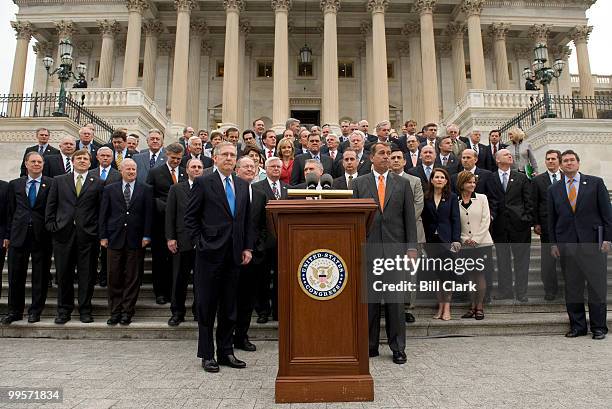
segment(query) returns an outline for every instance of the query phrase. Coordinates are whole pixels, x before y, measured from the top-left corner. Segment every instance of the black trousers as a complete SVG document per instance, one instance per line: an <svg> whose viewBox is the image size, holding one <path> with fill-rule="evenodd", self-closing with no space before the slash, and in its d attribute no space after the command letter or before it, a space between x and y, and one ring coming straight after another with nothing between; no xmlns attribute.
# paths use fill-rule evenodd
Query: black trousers
<svg viewBox="0 0 612 409"><path fill-rule="evenodd" d="M107 279L107 272L108 274L107 265L107 249L98 245L99 253L98 251L100 263L100 269L98 277L100 283L105 283Z"/></svg>
<svg viewBox="0 0 612 409"><path fill-rule="evenodd" d="M496 250L498 273L498 293L505 295L512 296L513 292L513 269L514 271L514 292L517 298L523 297L527 296L530 255L531 231L528 229L520 232L508 231L504 231L501 237L494 237Z"/></svg>
<svg viewBox="0 0 612 409"><path fill-rule="evenodd" d="M248 331L250 327L251 319L254 308L256 295L254 290L257 286L258 279L263 274L260 270L267 268L266 265L258 264L253 264L252 262L245 266L241 266L239 276L237 298L237 316L236 325L234 333L234 342L239 343L248 340Z"/></svg>
<svg viewBox="0 0 612 409"><path fill-rule="evenodd" d="M2 282L1 277L3 272L5 260L6 253L6 249L3 247L1 248L0 249L0 298L1 296L2 286Z"/></svg>
<svg viewBox="0 0 612 409"><path fill-rule="evenodd" d="M545 294L557 296L558 290L557 263L561 265L561 269L563 272L563 263L551 256L551 245L548 236L543 234L541 237L541 278L544 288Z"/></svg>
<svg viewBox="0 0 612 409"><path fill-rule="evenodd" d="M117 316L124 313L131 317L135 314L135 306L138 296L140 285L139 271L142 258L144 253L144 249L113 249L107 248L108 266L108 294L109 308L112 316Z"/></svg>
<svg viewBox="0 0 612 409"><path fill-rule="evenodd" d="M51 239L44 242L39 242L35 241L31 227L27 227L28 231L25 245L21 247L10 247L8 253L9 286L8 305L8 313L22 317L25 306L25 285L27 274L29 258L32 258L32 272L31 276L32 288L32 302L27 313L32 314L40 315L44 308L46 302L48 286L48 278L51 262Z"/></svg>
<svg viewBox="0 0 612 409"><path fill-rule="evenodd" d="M386 332L390 349L395 352L401 352L405 350L406 340L406 327L404 303L384 303ZM381 303L370 303L368 306L369 350L378 350L379 345L380 331Z"/></svg>
<svg viewBox="0 0 612 409"><path fill-rule="evenodd" d="M173 269L173 255L168 249L164 230L157 226L152 233L151 249L152 251L152 269L153 289L156 297L163 296L170 301L172 293ZM162 225L165 219L163 216L160 220Z"/></svg>
<svg viewBox="0 0 612 409"><path fill-rule="evenodd" d="M266 254L256 270L252 272L256 274L256 280L253 281L255 292L255 307L256 311L259 316L266 316L274 315L274 307L276 307L275 301L277 297L273 274L273 262L275 265L276 257L276 249L274 249L274 256L272 257ZM276 269L274 265L274 270Z"/></svg>
<svg viewBox="0 0 612 409"><path fill-rule="evenodd" d="M197 357L204 359L212 359L215 352L214 348L213 335L215 318L217 315L216 343L218 357L233 354L232 336L234 331L237 315L237 290L239 278L240 266L234 263L232 252L232 243L228 242L224 247L214 251L196 251L196 257L194 283L197 296L198 318L198 326L199 332Z"/></svg>
<svg viewBox="0 0 612 409"><path fill-rule="evenodd" d="M173 276L172 285L171 308L172 315L176 315L183 318L186 313L185 303L188 289L189 277L194 268L195 258L195 250L188 250L190 251L179 252L173 255ZM194 290L194 302L192 305L192 312L196 315L195 309L196 303Z"/></svg>
<svg viewBox="0 0 612 409"><path fill-rule="evenodd" d="M587 286L590 326L591 330L601 330L607 333L607 310L606 306L607 290L607 255L598 251L596 243L591 249L576 249L567 251L561 250L562 259L565 269L565 289L566 307L570 322L571 328L581 332L587 332L587 325L584 299L585 281Z"/></svg>
<svg viewBox="0 0 612 409"><path fill-rule="evenodd" d="M60 242L54 239L53 243L58 283L57 308L58 315L70 315L74 308L74 275L76 266L78 288L78 301L80 314L91 314L92 310L91 301L94 289L97 271L97 238L91 238L77 237L76 232L67 242Z"/></svg>

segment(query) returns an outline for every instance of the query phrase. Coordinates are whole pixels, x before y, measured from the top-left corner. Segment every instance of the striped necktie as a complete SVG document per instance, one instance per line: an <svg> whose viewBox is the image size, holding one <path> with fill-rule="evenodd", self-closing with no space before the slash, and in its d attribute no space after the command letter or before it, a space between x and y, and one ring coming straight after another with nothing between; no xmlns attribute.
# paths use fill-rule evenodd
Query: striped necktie
<svg viewBox="0 0 612 409"><path fill-rule="evenodd" d="M575 180L574 178L571 178L567 181L568 185L568 199L573 212L575 213L576 207L577 193L576 188L574 184Z"/></svg>

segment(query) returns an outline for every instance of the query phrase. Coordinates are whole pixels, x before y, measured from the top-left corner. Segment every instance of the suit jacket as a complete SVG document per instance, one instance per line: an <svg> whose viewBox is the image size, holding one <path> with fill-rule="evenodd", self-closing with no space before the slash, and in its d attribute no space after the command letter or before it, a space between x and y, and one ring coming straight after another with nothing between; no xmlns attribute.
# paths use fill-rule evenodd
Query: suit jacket
<svg viewBox="0 0 612 409"><path fill-rule="evenodd" d="M408 174L404 172L401 176L405 178L410 182L410 186L413 192L416 222L417 232L417 242L421 244L426 242L425 232L424 231L422 219L422 213L424 205L424 194L421 183L420 179L416 176Z"/></svg>
<svg viewBox="0 0 612 409"><path fill-rule="evenodd" d="M153 188L153 197L155 201L155 212L159 215L163 215L165 211L167 198L170 187L174 184L172 178L170 171L166 165L162 166L159 166L152 169L148 172L146 183ZM184 169L180 166L175 169L177 173L177 181L182 182L187 180Z"/></svg>
<svg viewBox="0 0 612 409"><path fill-rule="evenodd" d="M108 248L116 250L123 249L142 249L142 240L146 237L150 238L153 219L153 191L151 186L136 181L131 196L129 206L126 205L123 192L123 181L105 185L100 208L99 221L99 233L100 239L108 239Z"/></svg>
<svg viewBox="0 0 612 409"><path fill-rule="evenodd" d="M53 234L54 239L63 242L69 241L76 231L77 240L98 240L98 222L99 208L104 186L104 182L91 176L85 175L80 194L77 198L73 171L71 173L59 176L54 179L55 183L51 187L47 201L45 216L46 229Z"/></svg>
<svg viewBox="0 0 612 409"><path fill-rule="evenodd" d="M491 219L487 196L477 193L472 196L472 201L470 205L467 209L461 206L462 201L461 197L458 197L459 208L461 224L461 244L469 239L475 241L479 246L486 245L492 245L493 241L489 231Z"/></svg>
<svg viewBox="0 0 612 409"><path fill-rule="evenodd" d="M475 193L487 195L488 193L487 187L489 178L493 176L494 174L486 169L482 169L477 166L474 172L476 179L476 184ZM453 174L455 175L451 175L451 188L453 192L459 194L457 191L457 182L458 174Z"/></svg>
<svg viewBox="0 0 612 409"><path fill-rule="evenodd" d="M466 146L465 142L464 142L458 138L457 140L452 143L452 152L460 161L462 152L466 149L467 146Z"/></svg>
<svg viewBox="0 0 612 409"><path fill-rule="evenodd" d="M169 190L166 203L165 222L165 236L167 240L177 240L179 252L183 252L193 250L193 247L190 234L185 225L185 215L188 203L191 197L191 191L188 180L172 185Z"/></svg>
<svg viewBox="0 0 612 409"><path fill-rule="evenodd" d="M487 157L485 162L486 164L485 166L481 166L492 172L496 172L498 168L496 162L495 158L492 152L492 148L490 144L485 146L486 157ZM500 142L498 150L507 148L507 145Z"/></svg>
<svg viewBox="0 0 612 409"><path fill-rule="evenodd" d="M8 194L9 200L8 199L7 221L5 237L9 239L11 247L23 247L26 243L28 229L26 228L31 222L34 239L37 243L45 243L50 241L49 233L45 228L45 210L47 202L48 194L54 182L52 178L42 176L34 207L30 208L29 201L26 192L27 175L9 182Z"/></svg>
<svg viewBox="0 0 612 409"><path fill-rule="evenodd" d="M105 181L104 182L104 186L117 182L122 180L121 173L112 167L108 168L108 173ZM100 179L100 173L101 171L99 167L98 168L92 169L88 172L88 175L97 179Z"/></svg>
<svg viewBox="0 0 612 409"><path fill-rule="evenodd" d="M27 170L25 166L25 156L30 152L38 152L39 148L39 145L36 145L26 148L23 157L20 169L20 177L27 176ZM43 158L46 160L49 155L59 155L60 151L56 148L55 148L48 144L43 154Z"/></svg>
<svg viewBox="0 0 612 409"><path fill-rule="evenodd" d="M253 183L252 186L254 188L262 191L265 195L267 200L275 200L274 194L268 182L267 178L260 181ZM290 187L289 185L279 180L277 183L279 184L279 192L281 195L281 200L286 200L288 197L287 191Z"/></svg>
<svg viewBox="0 0 612 409"><path fill-rule="evenodd" d="M251 225L254 231L255 242L253 248L253 257L251 262L255 264L259 264L265 260L267 249L268 251L268 238L269 234L267 227L266 207L267 199L266 195L262 189L258 189L251 185L250 219Z"/></svg>
<svg viewBox="0 0 612 409"><path fill-rule="evenodd" d="M262 180L251 185L254 191L257 190L263 193L265 198L264 209L263 214L264 212L263 221L258 219L259 225L258 243L254 246L257 247L263 243L265 250L269 252L269 255L276 257L276 252L272 251L276 248L276 240L275 233L267 230L267 219L265 211L265 206L269 200L276 200L272 190L267 179ZM290 186L279 180L279 186L280 200L288 200L288 194L287 190ZM252 196L255 200L255 195ZM255 206L255 201L253 203Z"/></svg>
<svg viewBox="0 0 612 409"><path fill-rule="evenodd" d="M494 240L498 241L504 230L512 232L521 232L530 229L533 223L533 207L532 188L529 180L524 174L511 170L505 193L498 173L493 173L489 179L487 184L489 204L493 220L491 224L491 232Z"/></svg>
<svg viewBox="0 0 612 409"><path fill-rule="evenodd" d="M575 214L571 208L567 194L565 177L551 186L548 190L548 218L550 238L550 243L597 243L601 241L612 241L612 210L607 189L602 179L595 176L580 173L580 184L578 190Z"/></svg>
<svg viewBox="0 0 612 409"><path fill-rule="evenodd" d="M93 169L98 166L97 155L97 150L102 146L98 144L98 143L93 140L90 142L91 148L89 151L91 155L91 162L90 169ZM80 140L76 140L76 150L83 149L83 146Z"/></svg>
<svg viewBox="0 0 612 409"><path fill-rule="evenodd" d="M407 150L405 153L406 164L403 171L407 172L414 167L412 162L411 153ZM417 150L417 163L416 165L417 167L422 163L420 157L420 150Z"/></svg>
<svg viewBox="0 0 612 409"><path fill-rule="evenodd" d="M533 190L534 220L534 225L540 225L542 230L542 241L547 242L549 238L548 227L548 188L552 185L548 171L538 175L531 180ZM559 180L563 178L561 173L561 177Z"/></svg>
<svg viewBox="0 0 612 409"><path fill-rule="evenodd" d="M459 212L459 205L457 195L451 192L450 196L446 199L442 198L437 207L433 198L424 200L424 206L422 216L425 233L427 242L432 242L436 231L441 241L445 243L460 242L461 236L461 224Z"/></svg>
<svg viewBox="0 0 612 409"><path fill-rule="evenodd" d="M141 183L145 183L150 169L150 157L149 150L147 149L139 153L132 156L132 159L136 162L137 166L137 180ZM166 156L165 149L162 148L157 154L155 163L153 168L156 168L160 166L165 165L166 161Z"/></svg>
<svg viewBox="0 0 612 409"><path fill-rule="evenodd" d="M478 143L478 157L476 165L479 167L486 169L489 169L490 166L489 161L489 156L487 153L487 146L481 143ZM467 148L472 149L472 145L471 141L467 143L466 144Z"/></svg>
<svg viewBox="0 0 612 409"><path fill-rule="evenodd" d="M208 157L203 154L200 155L200 160L202 161L204 169L212 167L214 163L212 159ZM191 154L187 154L189 155L184 155L181 161L180 166L185 169L186 169L187 165L187 163L191 158Z"/></svg>
<svg viewBox="0 0 612 409"><path fill-rule="evenodd" d="M116 162L117 153L112 146L110 147L113 151L113 160L111 164L111 167L115 169L118 169L118 166ZM134 150L130 150L128 149L127 148L126 153L123 159L129 158L133 158L134 155L138 154L138 152Z"/></svg>
<svg viewBox="0 0 612 409"><path fill-rule="evenodd" d="M364 151L357 167L357 172L358 176L366 175L371 172L372 164L369 158L369 152L364 150ZM339 177L345 174L345 170L343 166L342 162L338 162L336 169L332 176Z"/></svg>
<svg viewBox="0 0 612 409"><path fill-rule="evenodd" d="M429 188L429 181L425 173L425 171L422 165L422 164L419 165L410 169L407 173L414 176L419 177L421 180L423 191L423 192L427 192ZM435 166L431 164L432 168L432 172Z"/></svg>
<svg viewBox="0 0 612 409"><path fill-rule="evenodd" d="M298 155L295 157L292 171L291 180L291 185L296 185L305 182L304 172L305 162L309 159L313 159L313 155L309 152L304 154ZM333 170L333 160L329 156L319 153L320 160L323 167L323 173L331 174Z"/></svg>
<svg viewBox="0 0 612 409"><path fill-rule="evenodd" d="M462 168L461 164L458 158L451 152L448 157L446 166L442 166L440 154L436 155L434 163L434 168L442 168L446 169L449 173L451 175L457 174Z"/></svg>
<svg viewBox="0 0 612 409"><path fill-rule="evenodd" d="M399 252L405 254L408 249L417 249L416 219L414 208L414 197L408 180L390 172L387 177L385 192L384 211L380 212L380 205L378 197L377 183L373 173L356 178L353 183L353 198L373 198L379 206L367 236L367 244L379 244L377 252L384 256L394 256Z"/></svg>
<svg viewBox="0 0 612 409"><path fill-rule="evenodd" d="M348 187L347 180L345 174L343 173L342 175L338 177L333 179L332 185L332 189L339 190L349 190ZM360 175L356 174L358 175L354 176L353 181Z"/></svg>
<svg viewBox="0 0 612 409"><path fill-rule="evenodd" d="M43 175L50 177L54 177L60 175L66 174L65 162L61 154L58 153L57 155L50 155L45 157L45 161L43 171Z"/></svg>
<svg viewBox="0 0 612 409"><path fill-rule="evenodd" d="M253 249L255 238L254 230L251 225L250 214L250 207L248 183L237 177L232 176L235 192L235 213L233 217L226 197L225 188L217 171L209 175L196 178L192 189L192 193L185 216L185 224L190 234L192 241L200 252L208 252L218 250L229 244L231 245L235 265L240 265L242 261L242 251L246 249Z"/></svg>
<svg viewBox="0 0 612 409"><path fill-rule="evenodd" d="M0 179L0 240L7 238L7 225L8 221L7 219L8 213L9 193L9 183Z"/></svg>

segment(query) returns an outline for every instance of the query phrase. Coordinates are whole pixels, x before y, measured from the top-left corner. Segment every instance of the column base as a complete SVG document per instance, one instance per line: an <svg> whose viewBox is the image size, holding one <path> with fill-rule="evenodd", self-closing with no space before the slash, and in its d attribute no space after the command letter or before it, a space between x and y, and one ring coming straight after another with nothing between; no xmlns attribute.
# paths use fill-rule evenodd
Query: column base
<svg viewBox="0 0 612 409"><path fill-rule="evenodd" d="M166 145L170 143L177 142L179 138L183 135L183 131L186 125L181 123L172 123L166 130L164 140L164 144Z"/></svg>

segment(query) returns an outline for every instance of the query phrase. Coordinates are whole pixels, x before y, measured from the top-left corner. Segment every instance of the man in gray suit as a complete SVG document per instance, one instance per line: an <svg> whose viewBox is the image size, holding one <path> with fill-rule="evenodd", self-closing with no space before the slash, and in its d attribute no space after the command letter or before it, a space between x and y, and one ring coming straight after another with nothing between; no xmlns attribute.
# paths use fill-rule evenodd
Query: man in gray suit
<svg viewBox="0 0 612 409"><path fill-rule="evenodd" d="M417 245L416 222L413 193L408 180L389 171L391 151L390 145L385 142L377 142L372 145L370 157L373 169L371 173L353 180L353 198L373 198L379 206L367 237L368 251L368 260L381 257L395 259L396 256L413 258L417 256ZM386 327L389 346L393 353L393 363L402 364L406 362L405 345L405 337L404 294L373 293L369 291L368 317L369 321L369 356L374 357L378 355L380 327L381 302L384 298ZM368 271L368 287L372 289L372 280L375 276ZM396 278L401 278L404 274L392 274ZM391 273L384 273L388 277ZM379 276L386 281L385 277Z"/></svg>
<svg viewBox="0 0 612 409"><path fill-rule="evenodd" d="M166 154L163 148L164 137L162 131L155 129L151 129L148 133L147 140L148 149L143 150L138 154L135 155L131 158L137 163L137 181L140 183L145 183L150 169L160 166L166 163Z"/></svg>

